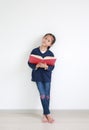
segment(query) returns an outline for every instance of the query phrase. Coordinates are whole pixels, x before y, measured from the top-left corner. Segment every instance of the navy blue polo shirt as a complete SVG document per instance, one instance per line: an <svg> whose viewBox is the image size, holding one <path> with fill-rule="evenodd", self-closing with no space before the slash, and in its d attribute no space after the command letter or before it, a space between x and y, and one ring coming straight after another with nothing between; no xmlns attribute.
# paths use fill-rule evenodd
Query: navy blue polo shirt
<svg viewBox="0 0 89 130"><path fill-rule="evenodd" d="M47 70L43 69L45 68L40 68L36 69L36 65L31 63L28 61L29 68L30 66L32 68L32 72L31 76L32 76L31 80L36 82L40 81L43 82L51 82L51 79L52 71L54 68L54 66L51 66L49 65ZM41 52L39 47L38 47L34 49L33 49L31 53L31 54L38 55L44 58L44 57L49 56L53 56L54 58L54 55L49 49L45 52L43 53Z"/></svg>

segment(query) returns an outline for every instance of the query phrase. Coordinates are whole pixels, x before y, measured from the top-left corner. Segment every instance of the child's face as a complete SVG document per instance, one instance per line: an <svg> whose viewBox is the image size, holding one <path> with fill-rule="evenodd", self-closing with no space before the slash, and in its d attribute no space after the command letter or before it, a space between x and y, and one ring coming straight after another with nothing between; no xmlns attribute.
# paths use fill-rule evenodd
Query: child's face
<svg viewBox="0 0 89 130"><path fill-rule="evenodd" d="M44 37L43 37L42 41L42 45L46 47L50 47L52 45L53 37L49 35L48 35Z"/></svg>

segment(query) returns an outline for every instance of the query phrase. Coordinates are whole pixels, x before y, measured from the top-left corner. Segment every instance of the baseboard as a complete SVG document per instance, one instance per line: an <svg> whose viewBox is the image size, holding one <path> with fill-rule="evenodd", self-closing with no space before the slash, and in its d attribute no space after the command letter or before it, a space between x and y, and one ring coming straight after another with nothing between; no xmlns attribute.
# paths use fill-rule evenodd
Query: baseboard
<svg viewBox="0 0 89 130"><path fill-rule="evenodd" d="M1 113L5 112L3 113L7 112L5 113L9 112L12 113L10 112L19 113L25 113L36 112L34 113L38 112L36 113L42 112L42 109L0 109L0 113ZM89 109L52 109L51 111L52 113L57 112L61 113L61 112L65 113L63 112L89 112Z"/></svg>

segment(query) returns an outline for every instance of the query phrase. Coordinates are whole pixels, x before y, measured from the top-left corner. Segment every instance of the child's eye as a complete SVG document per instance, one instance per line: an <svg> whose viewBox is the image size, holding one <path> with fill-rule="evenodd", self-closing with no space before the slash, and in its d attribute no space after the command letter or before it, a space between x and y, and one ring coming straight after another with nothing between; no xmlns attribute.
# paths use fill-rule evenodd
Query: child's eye
<svg viewBox="0 0 89 130"><path fill-rule="evenodd" d="M46 38L48 37L45 37L46 41L47 39L49 43L51 41Z"/></svg>

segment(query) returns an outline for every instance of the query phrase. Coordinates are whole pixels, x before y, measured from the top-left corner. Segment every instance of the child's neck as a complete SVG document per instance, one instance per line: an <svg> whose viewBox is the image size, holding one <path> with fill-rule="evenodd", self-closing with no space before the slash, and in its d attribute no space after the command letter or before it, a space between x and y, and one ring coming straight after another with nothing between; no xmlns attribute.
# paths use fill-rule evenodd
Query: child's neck
<svg viewBox="0 0 89 130"><path fill-rule="evenodd" d="M43 46L40 46L40 50L46 52L47 51L47 47Z"/></svg>

